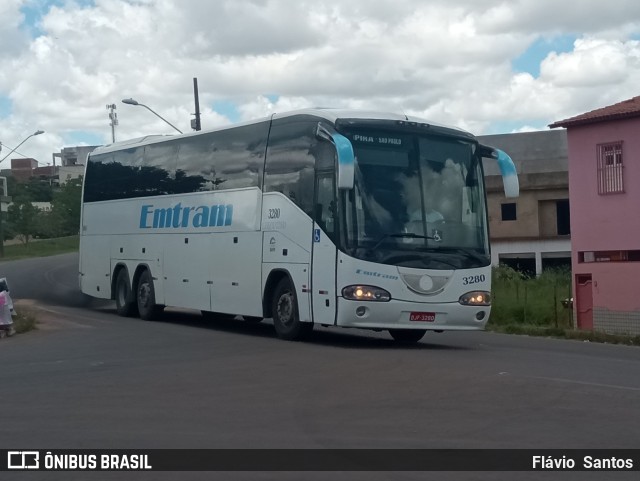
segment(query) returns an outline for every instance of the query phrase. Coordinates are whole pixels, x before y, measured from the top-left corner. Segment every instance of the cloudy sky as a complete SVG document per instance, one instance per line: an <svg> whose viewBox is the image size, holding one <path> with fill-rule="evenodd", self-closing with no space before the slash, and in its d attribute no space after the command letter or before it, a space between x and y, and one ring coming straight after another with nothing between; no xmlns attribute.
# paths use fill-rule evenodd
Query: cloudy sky
<svg viewBox="0 0 640 481"><path fill-rule="evenodd" d="M131 97L153 109L184 132L189 131L194 106L193 78L198 77L203 129L289 110L314 106L361 108L408 113L482 134L542 130L551 122L640 95L640 1L632 0L239 0L0 0L0 126L1 158L39 128L46 133L29 139L16 152L50 164L51 154L65 146L111 143L108 104L117 104L117 141L152 133L172 133L172 128L144 108L122 104L122 99Z"/></svg>

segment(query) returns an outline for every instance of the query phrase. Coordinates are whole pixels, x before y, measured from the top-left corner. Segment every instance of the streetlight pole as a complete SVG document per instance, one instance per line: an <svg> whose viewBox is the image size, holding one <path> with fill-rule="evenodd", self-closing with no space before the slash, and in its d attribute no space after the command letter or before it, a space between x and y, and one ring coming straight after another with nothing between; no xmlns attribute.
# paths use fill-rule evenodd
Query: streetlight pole
<svg viewBox="0 0 640 481"><path fill-rule="evenodd" d="M24 143L30 138L33 136L39 135L44 133L45 132L41 130L37 130L37 131L27 137L21 142L13 149L10 150L8 154L1 159L0 162L4 161L10 154L14 152ZM1 141L0 144L2 144Z"/></svg>
<svg viewBox="0 0 640 481"><path fill-rule="evenodd" d="M0 258L4 258L4 242L3 221L2 217L3 213L2 208L2 203L5 202L8 204L13 199L9 196L5 196L6 178L3 178L4 185L0 197Z"/></svg>
<svg viewBox="0 0 640 481"><path fill-rule="evenodd" d="M0 258L4 256L4 234L2 226L3 222L2 215L2 201L11 202L11 196L0 196ZM10 155L14 152L24 143L31 137L45 133L41 130L37 130L37 131L27 137L14 148L9 151L0 161L0 163L6 159ZM2 144L0 141L0 149Z"/></svg>
<svg viewBox="0 0 640 481"><path fill-rule="evenodd" d="M180 130L156 112L146 105L142 104L131 98L127 99L123 99L122 102L129 105L140 106L144 107L173 128L181 134L182 134L182 131Z"/></svg>

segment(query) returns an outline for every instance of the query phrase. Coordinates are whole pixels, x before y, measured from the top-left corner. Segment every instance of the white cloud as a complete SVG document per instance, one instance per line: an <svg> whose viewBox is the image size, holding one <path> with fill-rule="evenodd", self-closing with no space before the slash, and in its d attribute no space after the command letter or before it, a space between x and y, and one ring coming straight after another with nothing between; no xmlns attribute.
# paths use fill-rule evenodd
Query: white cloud
<svg viewBox="0 0 640 481"><path fill-rule="evenodd" d="M614 0L606 2L599 0L567 0L560 2L553 0L515 0L508 2L490 2L494 4L484 11L479 9L479 24L482 30L490 32L498 32L507 31L538 34L542 31L553 32L570 32L582 34L601 34L605 32L610 35L614 32L637 32L640 25L640 3L634 0Z"/></svg>
<svg viewBox="0 0 640 481"><path fill-rule="evenodd" d="M20 8L25 0L3 0L0 3L0 19L2 19L2 27L0 30L0 70L6 60L17 54L28 45L28 37L26 33L19 28L24 19L24 15L20 12Z"/></svg>
<svg viewBox="0 0 640 481"><path fill-rule="evenodd" d="M119 139L154 133L172 133L171 127L141 107L125 106L119 101L130 96L147 105L185 132L194 113L192 79L198 76L204 128L228 124L229 119L211 109L215 100L235 101L242 120L309 106L328 106L400 111L459 126L480 135L499 123L526 126L541 125L638 95L640 68L640 22L640 3L633 0L610 0L605 6L594 0L577 1L525 0L510 2L487 0L434 1L404 0L303 0L296 2L281 0L187 0L97 0L87 7L70 1L47 9L38 26L41 36L29 39L20 8L29 0L3 0L0 6L3 28L0 34L0 98L9 98L13 111L0 119L0 141L12 146L40 127L48 133L32 139L19 150L47 162L53 152L76 141L78 132L86 131L108 143L112 139L106 104L116 103L120 124L116 130ZM540 77L514 72L510 64L540 36L573 35L578 38L571 52L549 53L540 66ZM276 93L278 100L272 103L267 95Z"/></svg>
<svg viewBox="0 0 640 481"><path fill-rule="evenodd" d="M602 87L624 83L628 77L640 68L640 42L635 41L623 42L590 38L576 41L574 51L560 54L552 53L541 64L541 78L560 88L565 87Z"/></svg>
<svg viewBox="0 0 640 481"><path fill-rule="evenodd" d="M254 99L242 105L240 111L243 120L249 120L268 116L273 113L279 113L308 108L317 107L316 105L312 105L308 99L301 97L282 97L273 102L265 96L259 96Z"/></svg>

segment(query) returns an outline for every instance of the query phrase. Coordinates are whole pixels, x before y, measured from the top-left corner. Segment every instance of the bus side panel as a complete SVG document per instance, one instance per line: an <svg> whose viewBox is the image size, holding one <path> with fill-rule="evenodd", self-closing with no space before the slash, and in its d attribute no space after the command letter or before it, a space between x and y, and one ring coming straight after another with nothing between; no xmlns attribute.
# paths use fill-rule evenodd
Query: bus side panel
<svg viewBox="0 0 640 481"><path fill-rule="evenodd" d="M301 322L312 322L311 313L310 293L308 287L310 283L309 264L293 264L271 263L264 263L263 268L263 284L266 284L270 274L275 270L287 272L295 285L299 317ZM267 302L272 302L272 299L268 299Z"/></svg>
<svg viewBox="0 0 640 481"><path fill-rule="evenodd" d="M118 235L110 236L110 256L113 261L122 260L137 260L146 264L152 267L151 264L156 262L160 252L157 247L157 236L130 234L128 235Z"/></svg>
<svg viewBox="0 0 640 481"><path fill-rule="evenodd" d="M262 258L262 234L259 230L248 232L236 232L222 233L208 236L211 241L206 259L209 264L211 303L211 311L250 316L261 317L263 313L261 300L262 296L261 274Z"/></svg>
<svg viewBox="0 0 640 481"><path fill-rule="evenodd" d="M126 265L129 276L129 280L133 283L133 278L137 268L141 265L148 267L154 279L156 302L160 304L164 303L162 284L162 273L160 263L162 255L160 236L127 234L119 235L109 236L110 268L110 274L112 277L118 264ZM136 287L132 285L132 289Z"/></svg>
<svg viewBox="0 0 640 481"><path fill-rule="evenodd" d="M111 295L111 276L109 252L109 238L102 236L92 236L82 235L80 241L80 287L82 292L88 295L99 298L110 299Z"/></svg>
<svg viewBox="0 0 640 481"><path fill-rule="evenodd" d="M166 305L207 311L211 310L209 275L210 258L212 250L211 246L214 235L210 234L163 234L164 262L163 270L164 274L164 301Z"/></svg>
<svg viewBox="0 0 640 481"><path fill-rule="evenodd" d="M263 286L267 287L266 282L272 270L276 269L290 273L298 299L298 305L300 320L304 322L311 322L310 289L310 276L311 250L313 230L313 223L309 216L284 195L278 192L264 193L262 209L262 227L264 236L262 249L263 257Z"/></svg>

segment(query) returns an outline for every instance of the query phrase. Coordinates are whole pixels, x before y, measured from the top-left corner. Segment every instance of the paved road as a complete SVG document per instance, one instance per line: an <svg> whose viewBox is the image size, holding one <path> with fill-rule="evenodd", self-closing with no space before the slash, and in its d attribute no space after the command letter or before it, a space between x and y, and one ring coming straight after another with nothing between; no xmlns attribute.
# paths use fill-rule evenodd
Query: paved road
<svg viewBox="0 0 640 481"><path fill-rule="evenodd" d="M34 258L0 263L0 276L8 279L10 289L13 299L36 299L41 302L64 306L77 306L102 305L106 304L100 301L96 302L79 292L78 275L78 253L60 255L41 258Z"/></svg>
<svg viewBox="0 0 640 481"><path fill-rule="evenodd" d="M255 325L238 320L206 322L196 313L168 309L162 321L150 323L116 316L112 303L89 303L76 289L76 254L0 264L0 274L8 277L14 298L34 298L44 305L39 330L0 342L0 402L4 408L0 426L0 448L320 448L640 448L640 352L639 348L483 333L449 333L428 335L414 348L397 347L385 333L319 328L309 343L289 343L277 339L268 321ZM482 473L306 473L191 473L179 479L563 479L635 479L627 473ZM15 479L125 479L113 473L55 477L33 472ZM134 474L126 479L176 479L176 473Z"/></svg>

